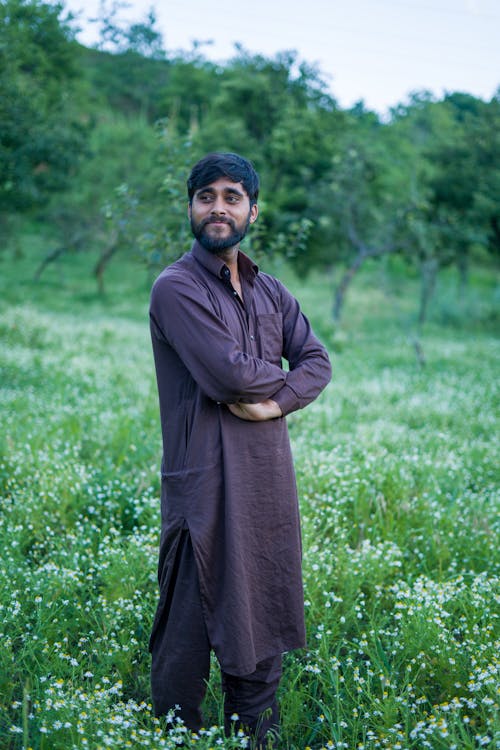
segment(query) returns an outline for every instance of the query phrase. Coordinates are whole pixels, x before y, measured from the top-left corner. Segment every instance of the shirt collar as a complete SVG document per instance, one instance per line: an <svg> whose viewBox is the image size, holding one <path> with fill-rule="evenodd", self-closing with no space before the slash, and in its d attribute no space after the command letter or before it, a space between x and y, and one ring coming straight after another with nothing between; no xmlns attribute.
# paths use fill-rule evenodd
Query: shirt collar
<svg viewBox="0 0 500 750"><path fill-rule="evenodd" d="M192 247L191 252L194 257L204 268L217 277L226 280L225 270L229 268L220 257L208 251L195 239ZM246 280L252 284L259 270L257 265L244 253L240 250L238 254L238 262L239 270Z"/></svg>

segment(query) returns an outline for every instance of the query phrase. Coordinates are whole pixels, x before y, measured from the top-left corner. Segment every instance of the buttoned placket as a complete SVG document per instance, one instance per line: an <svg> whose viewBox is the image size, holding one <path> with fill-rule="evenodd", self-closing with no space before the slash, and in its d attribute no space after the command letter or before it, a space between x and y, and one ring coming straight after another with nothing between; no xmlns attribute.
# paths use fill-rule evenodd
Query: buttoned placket
<svg viewBox="0 0 500 750"><path fill-rule="evenodd" d="M225 264L221 270L221 277L227 287L232 295L236 303L244 315L248 337L250 341L250 351L255 355L256 345L255 335L250 326L250 316L244 301L233 286L231 280L231 275L230 270ZM241 283L246 285L244 279L242 278Z"/></svg>

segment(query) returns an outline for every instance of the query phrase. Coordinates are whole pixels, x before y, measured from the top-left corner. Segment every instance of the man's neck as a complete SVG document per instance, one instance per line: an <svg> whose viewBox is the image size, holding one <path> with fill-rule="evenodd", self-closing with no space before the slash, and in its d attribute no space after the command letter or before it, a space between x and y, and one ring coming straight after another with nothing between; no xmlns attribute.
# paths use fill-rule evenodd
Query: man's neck
<svg viewBox="0 0 500 750"><path fill-rule="evenodd" d="M239 280L238 264L238 260L239 244L230 248L224 250L217 254L220 259L227 265L231 272L231 279L233 283Z"/></svg>

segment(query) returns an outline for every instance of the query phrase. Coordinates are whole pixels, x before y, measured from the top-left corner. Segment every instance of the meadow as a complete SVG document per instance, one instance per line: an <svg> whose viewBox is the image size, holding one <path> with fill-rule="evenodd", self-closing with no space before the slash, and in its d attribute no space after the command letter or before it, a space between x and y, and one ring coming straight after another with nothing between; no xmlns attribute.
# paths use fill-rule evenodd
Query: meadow
<svg viewBox="0 0 500 750"><path fill-rule="evenodd" d="M441 277L429 321L419 334L426 365L415 357L413 320L418 292L416 282L397 268L368 266L349 293L342 327L334 327L330 319L331 289L327 275L298 280L284 267L277 267L332 352L333 381L316 403L288 418L301 500L308 649L286 655L280 698L282 717L281 750L389 750L499 748L499 588L498 321L498 279L488 270L473 272L465 295L457 299L457 282L451 271ZM11 750L103 750L107 748L249 748L246 736L223 737L216 663L206 699L206 729L193 736L179 723L170 731L152 715L149 690L148 636L157 597L156 569L159 534L159 471L161 447L156 393L147 317L150 278L139 268L117 263L110 271L105 298L96 293L85 254L64 258L34 284L36 238L27 237L25 247L0 253L0 630L0 747Z"/></svg>

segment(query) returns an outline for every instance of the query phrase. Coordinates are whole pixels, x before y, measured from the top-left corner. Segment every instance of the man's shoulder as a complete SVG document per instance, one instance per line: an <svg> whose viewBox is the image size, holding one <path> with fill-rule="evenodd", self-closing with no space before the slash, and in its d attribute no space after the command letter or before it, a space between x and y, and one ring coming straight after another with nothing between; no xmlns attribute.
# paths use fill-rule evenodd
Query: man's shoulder
<svg viewBox="0 0 500 750"><path fill-rule="evenodd" d="M168 286L175 285L179 282L186 282L192 277L194 270L194 266L193 259L190 253L188 252L162 270L153 283L152 289L153 293L159 286L163 288Z"/></svg>
<svg viewBox="0 0 500 750"><path fill-rule="evenodd" d="M260 270L256 278L259 284L267 290L275 294L281 294L283 290L286 294L287 290L282 281L276 277Z"/></svg>
<svg viewBox="0 0 500 750"><path fill-rule="evenodd" d="M154 309L157 304L173 306L177 301L183 304L190 300L199 300L203 297L212 295L213 287L213 277L196 259L190 251L172 264L166 267L154 281L151 292L151 305Z"/></svg>

